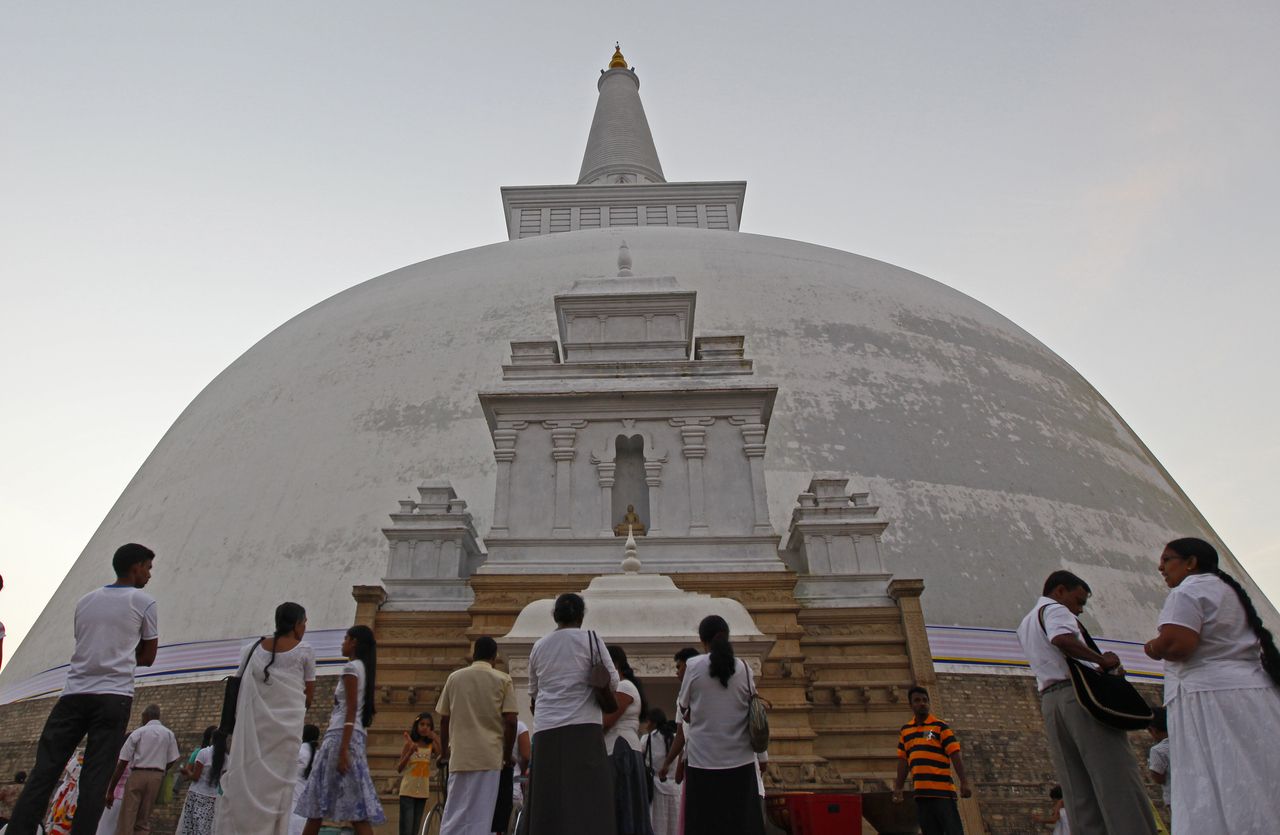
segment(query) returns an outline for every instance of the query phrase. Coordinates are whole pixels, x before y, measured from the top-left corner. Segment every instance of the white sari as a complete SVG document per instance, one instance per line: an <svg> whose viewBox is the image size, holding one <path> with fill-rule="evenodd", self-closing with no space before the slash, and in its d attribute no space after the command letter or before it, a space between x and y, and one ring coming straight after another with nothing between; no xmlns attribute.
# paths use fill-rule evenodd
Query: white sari
<svg viewBox="0 0 1280 835"><path fill-rule="evenodd" d="M245 651L252 653L242 679L237 705L236 726L231 740L230 755L221 779L223 797L218 801L214 827L215 835L288 835L296 774L296 762L305 720L305 684L315 679L315 660L312 648L304 643L290 650L277 653L270 669L270 680L265 682L263 672L271 658L271 652L260 647Z"/></svg>

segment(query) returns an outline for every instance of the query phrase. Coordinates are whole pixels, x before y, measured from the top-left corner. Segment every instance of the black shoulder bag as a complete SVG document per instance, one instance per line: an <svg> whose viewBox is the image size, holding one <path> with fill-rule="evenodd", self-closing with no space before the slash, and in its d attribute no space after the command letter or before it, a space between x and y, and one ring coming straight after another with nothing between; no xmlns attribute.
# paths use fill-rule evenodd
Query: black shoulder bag
<svg viewBox="0 0 1280 835"><path fill-rule="evenodd" d="M257 647L265 640L260 637L249 651L239 668L236 675L227 677L224 681L224 694L219 725L219 730L229 735L234 731L236 720L236 711L241 682L247 668L248 663Z"/></svg>
<svg viewBox="0 0 1280 835"><path fill-rule="evenodd" d="M1136 689L1123 675L1105 673L1064 654L1076 697L1080 704L1098 721L1108 726L1127 731L1139 730L1147 728L1154 717L1151 707ZM1093 652L1102 653L1086 628L1076 619L1086 644ZM1047 638L1047 629L1044 622L1044 611L1047 605L1038 610L1038 620Z"/></svg>
<svg viewBox="0 0 1280 835"><path fill-rule="evenodd" d="M652 737L654 733L660 733L660 730L656 729L646 735L645 751L643 758L645 769L645 774L648 800L652 802L655 792L655 770L653 765L652 746Z"/></svg>

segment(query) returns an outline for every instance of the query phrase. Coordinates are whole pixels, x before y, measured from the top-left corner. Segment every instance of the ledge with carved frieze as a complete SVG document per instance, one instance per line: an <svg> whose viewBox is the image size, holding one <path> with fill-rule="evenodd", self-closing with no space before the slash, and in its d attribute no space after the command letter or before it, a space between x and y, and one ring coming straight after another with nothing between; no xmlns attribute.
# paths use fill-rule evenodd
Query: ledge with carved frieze
<svg viewBox="0 0 1280 835"><path fill-rule="evenodd" d="M539 575L588 574L595 575L620 573L621 540L616 537L603 537L594 529L586 536L489 537L486 541L489 557L477 569L474 576L501 574ZM640 556L644 564L644 573L660 573L670 575L712 572L734 574L752 572L786 573L788 567L777 557L777 536L759 535L706 535L698 537L694 546L687 537L647 536L640 543Z"/></svg>

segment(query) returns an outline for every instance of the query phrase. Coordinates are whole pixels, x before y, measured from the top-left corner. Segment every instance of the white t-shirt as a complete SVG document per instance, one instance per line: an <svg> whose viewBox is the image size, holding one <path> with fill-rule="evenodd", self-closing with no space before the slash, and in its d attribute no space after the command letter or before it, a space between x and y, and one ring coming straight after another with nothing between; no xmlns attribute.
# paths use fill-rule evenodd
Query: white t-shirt
<svg viewBox="0 0 1280 835"><path fill-rule="evenodd" d="M686 746L689 767L705 769L728 769L756 763L756 753L751 749L747 719L748 707L751 693L750 672L742 659L735 659L736 669L725 687L709 673L710 655L701 655L689 659L677 702L677 710L687 721Z"/></svg>
<svg viewBox="0 0 1280 835"><path fill-rule="evenodd" d="M326 732L341 731L347 721L346 716L346 698L345 677L350 675L356 677L356 703L354 717L353 733L360 734L367 733L362 721L362 713L365 702L365 688L366 674L363 662L357 659L353 659L346 662L337 681L334 698L334 705Z"/></svg>
<svg viewBox="0 0 1280 835"><path fill-rule="evenodd" d="M303 785L307 778L306 772L308 767L312 762L316 743L302 742L295 763L296 768L295 775L295 783L299 785Z"/></svg>
<svg viewBox="0 0 1280 835"><path fill-rule="evenodd" d="M158 720L151 720L129 734L118 756L119 760L129 762L132 768L163 769L180 757L175 735Z"/></svg>
<svg viewBox="0 0 1280 835"><path fill-rule="evenodd" d="M1164 703L1168 704L1181 692L1273 687L1273 683L1261 665L1259 640L1248 625L1243 607L1233 589L1211 574L1194 574L1187 577L1169 593L1159 618L1159 625L1172 624L1188 628L1200 635L1200 643L1189 659L1181 662L1165 661Z"/></svg>
<svg viewBox="0 0 1280 835"><path fill-rule="evenodd" d="M619 682L616 692L630 697L632 701L623 712L614 725L605 731L604 739L606 754L612 754L615 740L621 738L625 740L629 747L634 751L641 750L639 735L639 720L641 709L641 699L638 688L630 681L624 679Z"/></svg>
<svg viewBox="0 0 1280 835"><path fill-rule="evenodd" d="M588 631L575 628L556 629L537 641L530 652L528 693L534 704L535 733L576 724L602 724L602 713L588 680L591 654ZM610 674L611 686L616 689L619 679L603 640L597 634L598 652Z"/></svg>
<svg viewBox="0 0 1280 835"><path fill-rule="evenodd" d="M665 781L658 779L657 774L661 769L669 750L669 746L661 733L657 731L652 731L645 734L641 739L641 749L646 759L646 764L651 765L655 773L654 782L655 790L661 794L676 796L681 793L681 786L674 781L674 762Z"/></svg>
<svg viewBox="0 0 1280 835"><path fill-rule="evenodd" d="M1165 775L1165 781L1162 787L1163 802L1166 807L1171 805L1170 781L1170 758L1169 754L1170 742L1167 737L1152 745L1149 751L1148 766L1150 771Z"/></svg>
<svg viewBox="0 0 1280 835"><path fill-rule="evenodd" d="M158 618L156 601L143 590L129 586L107 586L90 592L78 601L74 615L76 645L70 664L63 694L111 694L132 696L134 692L134 674L136 667L136 650L140 641L158 638Z"/></svg>
<svg viewBox="0 0 1280 835"><path fill-rule="evenodd" d="M1072 635L1083 644L1084 640L1077 617L1065 606L1050 598L1042 596L1022 621L1017 631L1018 640L1034 674L1040 691L1057 682L1069 680L1070 674L1066 659L1062 651L1052 644L1052 639L1061 635ZM1044 607L1044 627L1042 630L1039 612Z"/></svg>
<svg viewBox="0 0 1280 835"><path fill-rule="evenodd" d="M189 791L197 795L217 797L218 791L218 785L210 781L212 774L212 764L213 748L211 746L200 749L194 761L202 765L202 770L200 779L190 785Z"/></svg>
<svg viewBox="0 0 1280 835"><path fill-rule="evenodd" d="M523 803L523 793L521 781L522 769L520 762L519 740L522 735L530 732L528 727L522 720L517 720L517 726L516 739L512 746L513 774L513 802L518 809Z"/></svg>

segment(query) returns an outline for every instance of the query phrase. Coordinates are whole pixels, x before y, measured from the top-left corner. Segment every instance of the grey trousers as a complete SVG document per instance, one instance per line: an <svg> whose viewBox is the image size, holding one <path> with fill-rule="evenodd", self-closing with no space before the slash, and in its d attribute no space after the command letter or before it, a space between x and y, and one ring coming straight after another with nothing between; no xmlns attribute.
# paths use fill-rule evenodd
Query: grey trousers
<svg viewBox="0 0 1280 835"><path fill-rule="evenodd" d="M1125 732L1104 725L1092 717L1078 702L1072 686L1055 688L1042 695L1042 714L1051 757L1061 785L1073 835L1152 835L1157 832L1150 802Z"/></svg>

